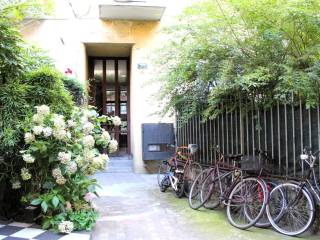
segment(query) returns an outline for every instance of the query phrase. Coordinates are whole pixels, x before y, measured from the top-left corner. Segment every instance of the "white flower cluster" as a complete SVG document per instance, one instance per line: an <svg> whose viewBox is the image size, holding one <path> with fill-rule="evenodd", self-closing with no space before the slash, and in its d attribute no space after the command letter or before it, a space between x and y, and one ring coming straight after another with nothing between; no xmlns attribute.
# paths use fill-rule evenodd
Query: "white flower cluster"
<svg viewBox="0 0 320 240"><path fill-rule="evenodd" d="M118 147L118 142L115 140L111 140L109 143L108 148L111 154L112 153L113 153L117 151Z"/></svg>
<svg viewBox="0 0 320 240"><path fill-rule="evenodd" d="M94 136L88 135L84 137L83 138L82 142L85 148L93 148L95 144L95 141L93 137Z"/></svg>
<svg viewBox="0 0 320 240"><path fill-rule="evenodd" d="M67 122L67 126L70 128L72 128L76 127L77 123L76 122L72 120L68 120Z"/></svg>
<svg viewBox="0 0 320 240"><path fill-rule="evenodd" d="M12 183L12 189L20 189L21 187L21 182L17 180L13 182Z"/></svg>
<svg viewBox="0 0 320 240"><path fill-rule="evenodd" d="M33 115L32 119L34 123L40 124L40 126L43 122L45 117L50 114L50 109L49 107L45 105L40 105L42 106L37 106L36 109L37 109L37 113Z"/></svg>
<svg viewBox="0 0 320 240"><path fill-rule="evenodd" d="M63 164L68 164L71 160L71 153L69 152L59 152L58 155L58 160Z"/></svg>
<svg viewBox="0 0 320 240"><path fill-rule="evenodd" d="M111 139L110 134L106 131L104 129L102 131L101 138L107 145Z"/></svg>
<svg viewBox="0 0 320 240"><path fill-rule="evenodd" d="M64 185L66 183L66 179L63 176L60 168L56 168L52 170L52 175L55 179L57 184L62 185Z"/></svg>
<svg viewBox="0 0 320 240"><path fill-rule="evenodd" d="M63 129L54 129L53 134L53 135L56 139L61 140L65 139L67 136L67 131Z"/></svg>
<svg viewBox="0 0 320 240"><path fill-rule="evenodd" d="M83 132L86 134L90 134L94 128L94 125L90 122L86 122L83 126Z"/></svg>
<svg viewBox="0 0 320 240"><path fill-rule="evenodd" d="M26 168L22 168L21 171L21 178L25 181L29 180L30 178L31 180L32 175L30 174L28 169Z"/></svg>
<svg viewBox="0 0 320 240"><path fill-rule="evenodd" d="M35 159L31 154L25 154L22 156L24 161L27 163L34 163Z"/></svg>
<svg viewBox="0 0 320 240"><path fill-rule="evenodd" d="M31 142L35 141L35 137L32 133L28 132L26 134L25 132L24 139L27 144L33 143Z"/></svg>
<svg viewBox="0 0 320 240"><path fill-rule="evenodd" d="M52 131L53 132L51 127L47 127L43 128L43 132L42 130L44 137L49 137L52 135Z"/></svg>
<svg viewBox="0 0 320 240"><path fill-rule="evenodd" d="M34 126L32 130L35 136L36 135L40 135L42 133L43 129L44 128L40 125L35 125L37 126Z"/></svg>
<svg viewBox="0 0 320 240"><path fill-rule="evenodd" d="M94 157L92 161L93 165L96 169L104 169L106 162L109 160L108 155L104 154L99 154L98 156Z"/></svg>
<svg viewBox="0 0 320 240"><path fill-rule="evenodd" d="M74 174L77 170L77 166L76 162L72 162L74 161L70 162L69 162L66 168L68 174Z"/></svg>
<svg viewBox="0 0 320 240"><path fill-rule="evenodd" d="M66 233L68 234L72 232L74 228L74 224L70 221L63 221L59 223L58 228L59 232L62 233Z"/></svg>
<svg viewBox="0 0 320 240"><path fill-rule="evenodd" d="M54 127L58 129L63 129L65 128L65 124L64 117L63 115L55 114L54 113L53 121Z"/></svg>
<svg viewBox="0 0 320 240"><path fill-rule="evenodd" d="M49 114L50 114L50 108L46 105L40 105L42 106L38 106L36 107L37 111L37 114L41 116L45 116Z"/></svg>
<svg viewBox="0 0 320 240"><path fill-rule="evenodd" d="M113 117L112 118L112 123L116 126L120 126L121 125L121 121L120 117L116 116L115 116Z"/></svg>

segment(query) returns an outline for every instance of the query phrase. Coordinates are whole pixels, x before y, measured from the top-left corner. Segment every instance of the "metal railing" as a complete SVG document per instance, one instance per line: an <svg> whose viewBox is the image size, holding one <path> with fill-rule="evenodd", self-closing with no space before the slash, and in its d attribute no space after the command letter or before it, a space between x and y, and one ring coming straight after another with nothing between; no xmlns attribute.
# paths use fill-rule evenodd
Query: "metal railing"
<svg viewBox="0 0 320 240"><path fill-rule="evenodd" d="M301 176L304 172L304 166L301 166L301 162L299 157L304 147L309 147L314 151L320 149L320 111L319 106L308 109L300 102L297 104L281 104L265 109L251 108L255 110L247 111L239 108L231 112L225 111L214 119L205 121L200 114L192 117L187 123L183 123L177 115L176 134L176 140L178 145L185 145L189 143L194 143L199 145L199 150L195 157L196 160L205 165L210 165L214 163L216 158L216 154L212 147L218 145L225 154L231 154L242 153L245 155L255 155L255 149L261 149L267 151L274 160L277 173L283 176ZM320 173L320 163L318 169Z"/></svg>

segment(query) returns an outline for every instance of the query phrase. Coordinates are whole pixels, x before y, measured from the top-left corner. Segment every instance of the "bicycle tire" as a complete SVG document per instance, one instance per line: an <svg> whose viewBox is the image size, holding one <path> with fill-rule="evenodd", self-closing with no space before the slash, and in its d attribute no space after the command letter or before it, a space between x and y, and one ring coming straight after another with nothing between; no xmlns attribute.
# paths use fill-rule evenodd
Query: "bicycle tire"
<svg viewBox="0 0 320 240"><path fill-rule="evenodd" d="M214 179L216 178L216 174L215 171L212 171L210 175L206 179L203 183L201 189L201 201L203 202L203 206L208 209L214 209L220 205L220 190L219 179Z"/></svg>
<svg viewBox="0 0 320 240"><path fill-rule="evenodd" d="M307 188L302 188L298 184L292 183L287 182L279 185L272 190L270 194L270 199L275 198L280 190L284 194L285 204L286 204L285 208L281 210L282 212L280 217L274 219L273 212L273 208L277 208L277 202L275 201L269 203L266 210L269 220L273 228L277 231L285 235L292 236L296 236L300 235L309 229L315 219L315 204L310 192L309 192ZM306 209L307 215L303 215L304 208ZM290 201L294 205L287 207L290 205ZM300 219L295 218L295 216L300 217ZM304 218L301 217L304 216Z"/></svg>
<svg viewBox="0 0 320 240"><path fill-rule="evenodd" d="M201 191L202 185L205 179L209 176L211 170L212 171L214 170L211 168L201 171L198 175L192 185L190 191L188 198L189 207L195 210L196 210L203 206L203 203L201 199Z"/></svg>
<svg viewBox="0 0 320 240"><path fill-rule="evenodd" d="M169 167L168 161L162 161L159 165L158 170L157 179L159 187L161 187L161 183L162 181L165 177L167 173L170 169L170 165Z"/></svg>
<svg viewBox="0 0 320 240"><path fill-rule="evenodd" d="M256 227L265 228L271 227L271 224L269 220L267 215L266 210L265 210L263 214L260 219L259 219L255 225ZM268 203L270 200L270 193L278 184L272 181L265 181L266 187L267 187L268 195ZM278 216L280 214L279 212Z"/></svg>
<svg viewBox="0 0 320 240"><path fill-rule="evenodd" d="M265 184L260 179L253 177L248 177L240 180L232 189L229 195L227 202L227 217L230 224L237 228L242 229L247 229L255 224L259 220L263 213L265 209L267 202L267 190ZM262 189L262 196L260 195L258 189ZM236 216L239 214L241 216ZM239 220L240 222L236 221Z"/></svg>
<svg viewBox="0 0 320 240"><path fill-rule="evenodd" d="M191 164L186 167L184 174L184 192L185 196L189 197L189 193L191 189L191 187L197 176L202 172L202 168L200 164L196 162L192 162Z"/></svg>

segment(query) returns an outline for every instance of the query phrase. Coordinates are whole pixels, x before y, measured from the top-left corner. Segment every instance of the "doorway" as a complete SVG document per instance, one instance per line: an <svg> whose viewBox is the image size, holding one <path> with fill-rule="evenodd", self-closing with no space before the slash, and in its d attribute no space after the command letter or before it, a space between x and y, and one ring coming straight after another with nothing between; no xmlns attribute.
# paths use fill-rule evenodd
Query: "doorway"
<svg viewBox="0 0 320 240"><path fill-rule="evenodd" d="M90 85L90 104L96 106L100 114L111 116L118 116L121 118L122 122L121 126L107 129L112 137L118 141L119 149L116 155L130 154L130 112L130 59L127 57L89 57L88 61Z"/></svg>

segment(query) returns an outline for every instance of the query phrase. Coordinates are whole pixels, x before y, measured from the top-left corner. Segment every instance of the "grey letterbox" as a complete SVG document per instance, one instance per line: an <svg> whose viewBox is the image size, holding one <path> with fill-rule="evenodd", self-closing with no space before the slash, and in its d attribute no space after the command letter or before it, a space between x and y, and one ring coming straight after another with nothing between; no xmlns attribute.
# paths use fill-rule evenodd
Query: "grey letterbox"
<svg viewBox="0 0 320 240"><path fill-rule="evenodd" d="M146 123L142 125L142 142L143 160L160 160L168 158L172 156L174 152L174 148L167 146L175 144L174 132L174 128L172 123Z"/></svg>

